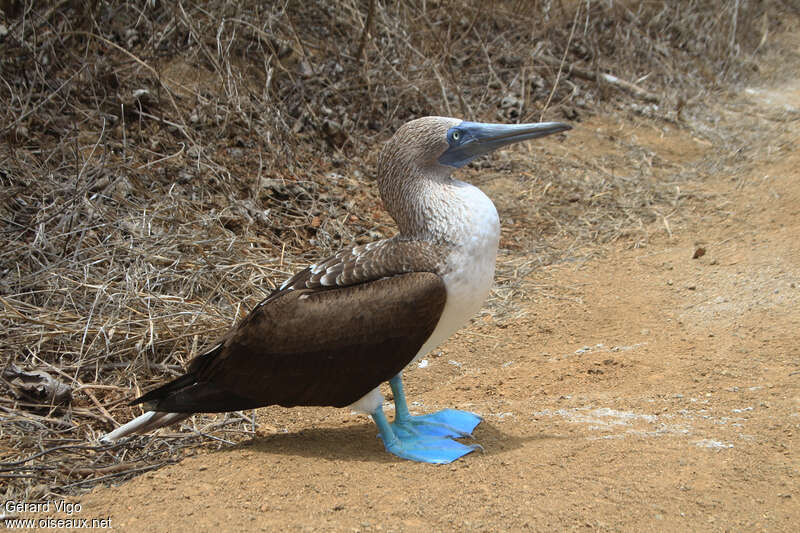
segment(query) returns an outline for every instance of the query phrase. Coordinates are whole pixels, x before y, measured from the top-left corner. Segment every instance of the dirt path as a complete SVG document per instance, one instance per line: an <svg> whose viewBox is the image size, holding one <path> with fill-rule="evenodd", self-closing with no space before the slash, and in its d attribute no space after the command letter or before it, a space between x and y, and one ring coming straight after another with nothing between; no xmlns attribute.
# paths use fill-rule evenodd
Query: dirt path
<svg viewBox="0 0 800 533"><path fill-rule="evenodd" d="M426 411L449 406L474 410L486 416L475 435L486 451L442 467L400 461L384 452L369 419L333 409L262 409L260 436L251 442L195 457L114 488L98 489L82 498L82 517L110 517L116 529L134 531L328 530L332 531L585 530L793 531L800 522L798 450L800 446L800 262L800 88L800 84L769 90L752 90L743 95L729 113L763 117L766 156L743 161L736 175L713 174L701 184L714 209L698 207L689 225L640 249L611 248L603 259L535 270L530 283L546 288L526 303L527 316L511 326L483 319L456 335L427 366L407 373L409 395ZM612 123L662 157L713 160L717 155L699 140L688 141L685 133ZM591 146L601 125L595 120L582 124L569 139L576 151ZM706 254L692 259L700 246Z"/></svg>

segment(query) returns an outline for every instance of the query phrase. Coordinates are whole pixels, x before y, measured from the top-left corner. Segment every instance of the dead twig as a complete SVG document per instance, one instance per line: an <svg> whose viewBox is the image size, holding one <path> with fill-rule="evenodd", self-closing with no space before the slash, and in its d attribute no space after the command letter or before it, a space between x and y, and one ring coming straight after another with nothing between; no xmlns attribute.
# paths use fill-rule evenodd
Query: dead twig
<svg viewBox="0 0 800 533"><path fill-rule="evenodd" d="M573 74L578 77L590 81L601 81L613 86L647 102L657 102L661 99L656 95L618 77L607 73L597 73L571 65L567 70L568 73ZM563 65L563 61L556 58L544 55L541 55L536 58L544 63L559 68L559 74Z"/></svg>

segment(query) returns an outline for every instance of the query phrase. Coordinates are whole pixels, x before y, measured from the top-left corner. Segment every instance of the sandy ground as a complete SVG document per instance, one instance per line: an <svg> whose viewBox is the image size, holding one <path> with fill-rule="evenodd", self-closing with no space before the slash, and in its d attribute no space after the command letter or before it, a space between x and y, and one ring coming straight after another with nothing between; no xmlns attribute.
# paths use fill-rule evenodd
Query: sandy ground
<svg viewBox="0 0 800 533"><path fill-rule="evenodd" d="M709 204L695 203L688 222L652 237L646 247L632 249L630 241L610 244L599 259L567 263L534 271L521 306L525 316L510 323L485 314L451 339L422 367L406 372L408 393L418 413L456 406L485 416L474 437L486 450L442 467L400 460L385 453L368 418L335 409L261 409L259 436L239 445L192 457L119 486L96 489L80 499L82 518L110 517L113 528L128 531L445 531L457 530L795 531L800 523L800 477L797 451L800 441L800 236L800 83L745 91L725 110L725 121L745 119L763 129L763 157L743 158L734 174L712 171L695 187ZM611 150L609 131L682 165L711 167L720 154L678 128L597 118L580 124L566 143L590 158L592 151ZM706 253L693 260L698 247Z"/></svg>

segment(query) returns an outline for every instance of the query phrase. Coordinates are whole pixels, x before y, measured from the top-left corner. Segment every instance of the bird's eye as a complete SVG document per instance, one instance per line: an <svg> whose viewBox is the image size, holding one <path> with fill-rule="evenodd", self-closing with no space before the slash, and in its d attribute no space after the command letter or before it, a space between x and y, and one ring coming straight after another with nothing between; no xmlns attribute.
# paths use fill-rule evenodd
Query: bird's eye
<svg viewBox="0 0 800 533"><path fill-rule="evenodd" d="M454 141L458 141L460 137L460 133L458 131L454 131L452 134L452 138Z"/></svg>

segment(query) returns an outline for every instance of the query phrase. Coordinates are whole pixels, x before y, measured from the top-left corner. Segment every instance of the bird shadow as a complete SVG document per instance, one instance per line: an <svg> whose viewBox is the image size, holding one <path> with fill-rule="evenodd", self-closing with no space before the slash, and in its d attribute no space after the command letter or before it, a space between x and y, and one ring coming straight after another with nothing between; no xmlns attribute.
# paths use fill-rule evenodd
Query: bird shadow
<svg viewBox="0 0 800 533"><path fill-rule="evenodd" d="M385 451L382 441L377 437L377 431L374 424L368 422L340 427L310 428L291 433L277 433L266 436L260 436L241 442L234 447L221 450L223 453L244 450L279 456L297 456L307 458L378 463L402 462L403 460ZM466 445L479 444L483 447L482 455L491 456L503 454L520 448L533 441L563 437L549 434L513 435L505 432L495 425L485 420L475 429L474 438L457 439Z"/></svg>

